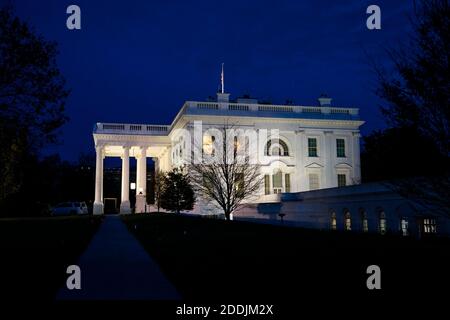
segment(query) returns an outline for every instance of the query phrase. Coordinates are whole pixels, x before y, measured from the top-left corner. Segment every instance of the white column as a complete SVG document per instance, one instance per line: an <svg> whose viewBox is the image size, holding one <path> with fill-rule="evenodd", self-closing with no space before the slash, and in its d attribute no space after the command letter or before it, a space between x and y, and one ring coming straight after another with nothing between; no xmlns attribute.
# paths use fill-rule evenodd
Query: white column
<svg viewBox="0 0 450 320"><path fill-rule="evenodd" d="M337 183L335 181L333 162L334 154L334 146L333 131L325 131L324 133L325 137L324 146L325 166L324 171L325 169L325 186L323 187L327 188L336 187Z"/></svg>
<svg viewBox="0 0 450 320"><path fill-rule="evenodd" d="M159 158L155 157L152 158L152 160L154 161L155 175L160 169Z"/></svg>
<svg viewBox="0 0 450 320"><path fill-rule="evenodd" d="M130 148L126 145L124 148L123 146L122 167L121 192L121 198L120 213L125 214L127 214L131 212L130 208L129 193L129 152Z"/></svg>
<svg viewBox="0 0 450 320"><path fill-rule="evenodd" d="M360 134L358 131L357 133L353 133L353 139L352 143L353 147L352 153L353 157L353 183L358 184L362 183L361 182L361 175L360 154Z"/></svg>
<svg viewBox="0 0 450 320"><path fill-rule="evenodd" d="M137 162L137 183L136 198L135 213L142 213L147 211L146 208L146 147L141 147L138 152L136 156Z"/></svg>
<svg viewBox="0 0 450 320"><path fill-rule="evenodd" d="M305 164L304 157L305 156L304 151L303 144L304 134L304 130L297 130L295 137L295 150L294 150L296 158L296 164L295 173L291 179L291 187L294 192L298 192L306 190L307 182L305 176L305 172L304 168Z"/></svg>
<svg viewBox="0 0 450 320"><path fill-rule="evenodd" d="M141 191L144 196L146 193L146 149L145 147L141 147L136 157L137 159L137 193L138 195Z"/></svg>
<svg viewBox="0 0 450 320"><path fill-rule="evenodd" d="M95 195L95 199L93 207L93 214L97 215L99 214L103 214L103 208L104 210L103 201L103 151L104 153L103 147L97 146L96 147L96 174Z"/></svg>

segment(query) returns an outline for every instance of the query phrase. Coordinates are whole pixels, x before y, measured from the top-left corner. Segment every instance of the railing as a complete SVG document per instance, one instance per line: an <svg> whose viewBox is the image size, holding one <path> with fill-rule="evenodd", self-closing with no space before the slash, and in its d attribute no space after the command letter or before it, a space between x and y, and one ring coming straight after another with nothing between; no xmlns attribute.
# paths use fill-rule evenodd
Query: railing
<svg viewBox="0 0 450 320"><path fill-rule="evenodd" d="M296 113L308 115L326 115L337 116L341 115L348 116L358 116L359 109L355 108L335 107L301 106L254 104L219 102L203 102L187 101L178 113L171 125L155 125L133 124L107 123L97 123L94 132L97 133L130 134L157 135L167 135L183 114L192 109L216 111L221 110L235 112L244 112L248 113L257 112L280 113Z"/></svg>
<svg viewBox="0 0 450 320"><path fill-rule="evenodd" d="M97 123L94 132L97 133L109 133L118 134L116 133L125 134L129 133L132 134L136 134L157 135L167 135L169 130L170 126L166 125L155 125L133 124L128 124L106 123Z"/></svg>
<svg viewBox="0 0 450 320"><path fill-rule="evenodd" d="M357 116L360 110L356 108L338 107L333 107L325 106L321 107L317 106L296 106L276 105L254 104L219 102L201 102L189 101L183 106L189 109L210 110L223 110L236 111L257 112L290 113L317 114L346 115L353 116Z"/></svg>
<svg viewBox="0 0 450 320"><path fill-rule="evenodd" d="M198 109L206 109L217 110L218 108L218 104L216 103L198 103L197 106Z"/></svg>

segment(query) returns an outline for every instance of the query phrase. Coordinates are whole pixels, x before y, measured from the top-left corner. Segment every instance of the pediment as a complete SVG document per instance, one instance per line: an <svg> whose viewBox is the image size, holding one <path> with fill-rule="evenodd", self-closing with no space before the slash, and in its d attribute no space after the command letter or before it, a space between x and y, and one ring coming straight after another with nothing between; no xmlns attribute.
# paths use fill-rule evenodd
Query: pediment
<svg viewBox="0 0 450 320"><path fill-rule="evenodd" d="M306 164L305 168L323 168L323 166L315 162L312 163L307 165Z"/></svg>
<svg viewBox="0 0 450 320"><path fill-rule="evenodd" d="M339 163L335 165L335 168L340 169L349 169L353 167L350 164L346 163Z"/></svg>

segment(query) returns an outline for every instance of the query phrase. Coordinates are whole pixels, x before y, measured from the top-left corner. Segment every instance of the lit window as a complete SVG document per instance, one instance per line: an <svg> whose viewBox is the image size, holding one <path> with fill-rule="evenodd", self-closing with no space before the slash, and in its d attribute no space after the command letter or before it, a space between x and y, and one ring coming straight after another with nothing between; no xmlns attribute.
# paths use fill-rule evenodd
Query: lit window
<svg viewBox="0 0 450 320"><path fill-rule="evenodd" d="M330 225L332 230L337 230L337 223L336 214L333 212L331 215L331 221Z"/></svg>
<svg viewBox="0 0 450 320"><path fill-rule="evenodd" d="M423 220L423 223L424 233L428 234L432 234L436 233L436 220L431 218L427 218Z"/></svg>
<svg viewBox="0 0 450 320"><path fill-rule="evenodd" d="M338 183L338 187L341 187L346 186L346 175L344 174L338 174L337 177Z"/></svg>
<svg viewBox="0 0 450 320"><path fill-rule="evenodd" d="M317 149L317 139L315 138L308 138L308 156L311 157L316 157L318 156Z"/></svg>
<svg viewBox="0 0 450 320"><path fill-rule="evenodd" d="M345 139L336 139L336 145L337 157L345 157Z"/></svg>
<svg viewBox="0 0 450 320"><path fill-rule="evenodd" d="M310 190L314 190L319 189L319 175L317 174L309 174L309 184Z"/></svg>
<svg viewBox="0 0 450 320"><path fill-rule="evenodd" d="M366 233L367 231L368 233L368 221L366 213L364 210L365 209L360 209L362 225L362 231Z"/></svg>
<svg viewBox="0 0 450 320"><path fill-rule="evenodd" d="M382 210L380 213L379 222L379 230L380 234L385 234L387 230L387 226L385 214Z"/></svg>
<svg viewBox="0 0 450 320"><path fill-rule="evenodd" d="M214 156L214 146L215 137L213 136L204 135L203 138L203 153L205 154Z"/></svg>
<svg viewBox="0 0 450 320"><path fill-rule="evenodd" d="M351 217L350 212L347 211L344 216L344 226L346 231L351 231Z"/></svg>
<svg viewBox="0 0 450 320"><path fill-rule="evenodd" d="M270 194L270 177L269 175L265 175L264 177L265 187L265 193L266 195Z"/></svg>
<svg viewBox="0 0 450 320"><path fill-rule="evenodd" d="M239 192L244 190L244 175L241 173L240 173L236 174L235 184L236 186L236 191L238 191Z"/></svg>
<svg viewBox="0 0 450 320"><path fill-rule="evenodd" d="M409 234L409 229L408 222L407 218L401 218L400 223L401 232L403 236L408 236Z"/></svg>

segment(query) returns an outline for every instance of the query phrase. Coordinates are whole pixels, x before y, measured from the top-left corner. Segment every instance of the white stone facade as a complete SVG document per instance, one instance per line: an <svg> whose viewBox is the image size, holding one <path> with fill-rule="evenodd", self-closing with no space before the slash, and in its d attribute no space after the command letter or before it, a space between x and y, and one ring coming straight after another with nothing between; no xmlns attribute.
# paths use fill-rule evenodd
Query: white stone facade
<svg viewBox="0 0 450 320"><path fill-rule="evenodd" d="M234 102L229 102L229 94L219 92L217 102L185 102L172 124L167 126L161 125L107 123L97 123L93 133L97 153L96 186L94 209L95 214L103 214L103 157L122 157L122 192L120 209L122 213L130 213L129 196L129 166L130 156L137 159L137 194L146 194L146 157L151 157L155 160L156 168L165 171L183 164L187 156L191 155L196 123L201 123L203 133L212 128L223 128L226 123L236 129L250 130L258 135L258 146L257 157L265 183L260 188L259 202L268 201L279 193L309 191L307 190L330 188L346 185L359 184L361 179L360 164L360 127L364 122L359 119L358 108L331 107L329 98L320 98L318 106L273 105L259 103L253 99L239 99ZM186 141L185 132L190 132L191 141ZM272 138L271 133L276 131L277 135ZM266 135L259 134L267 131Z"/></svg>

